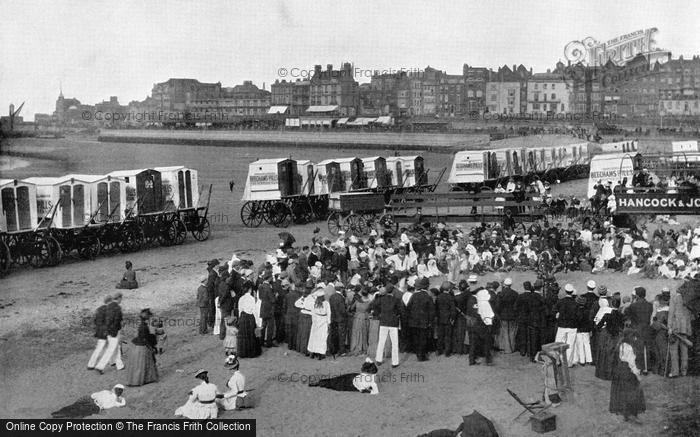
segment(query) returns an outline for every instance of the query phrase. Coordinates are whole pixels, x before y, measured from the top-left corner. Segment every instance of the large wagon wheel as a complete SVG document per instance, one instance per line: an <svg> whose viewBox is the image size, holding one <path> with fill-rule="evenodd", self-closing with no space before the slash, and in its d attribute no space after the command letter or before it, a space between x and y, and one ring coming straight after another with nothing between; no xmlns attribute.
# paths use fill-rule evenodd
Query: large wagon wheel
<svg viewBox="0 0 700 437"><path fill-rule="evenodd" d="M29 258L29 263L36 268L48 266L54 266L59 264L62 258L62 251L59 243L54 237L39 235L34 240L32 246L32 252Z"/></svg>
<svg viewBox="0 0 700 437"><path fill-rule="evenodd" d="M325 220L329 217L328 206L328 198L324 196L325 197L316 197L313 202L313 211L314 215L317 220Z"/></svg>
<svg viewBox="0 0 700 437"><path fill-rule="evenodd" d="M389 213L383 213L378 220L378 223L383 227L384 231L388 231L391 235L395 235L398 231L399 223L395 219L393 215Z"/></svg>
<svg viewBox="0 0 700 437"><path fill-rule="evenodd" d="M119 243L119 247L120 251L126 253L138 251L144 244L144 237L142 229L138 224L134 222L124 227L121 234L123 239Z"/></svg>
<svg viewBox="0 0 700 437"><path fill-rule="evenodd" d="M49 251L50 255L48 265L51 266L55 266L61 263L63 256L64 252L62 248L57 239L52 236L47 237L49 244Z"/></svg>
<svg viewBox="0 0 700 437"><path fill-rule="evenodd" d="M11 258L10 250L7 244L2 240L0 240L0 277L5 276L9 270L12 261Z"/></svg>
<svg viewBox="0 0 700 437"><path fill-rule="evenodd" d="M294 202L292 208L293 220L295 224L302 224L309 223L313 218L313 209L311 205L307 199L301 199Z"/></svg>
<svg viewBox="0 0 700 437"><path fill-rule="evenodd" d="M200 241L204 241L208 239L210 235L210 223L206 217L200 217L197 226L193 227L191 231L192 235L196 240Z"/></svg>
<svg viewBox="0 0 700 437"><path fill-rule="evenodd" d="M278 201L271 205L268 212L268 215L270 223L277 227L286 228L291 224L293 215L292 216L292 211L288 205L282 201Z"/></svg>
<svg viewBox="0 0 700 437"><path fill-rule="evenodd" d="M113 230L113 224L105 224L101 232L99 237L101 245L101 253L111 253L119 249L119 240L114 236L118 233Z"/></svg>
<svg viewBox="0 0 700 437"><path fill-rule="evenodd" d="M260 203L260 213L265 223L274 225L274 224L271 220L270 216L270 212L272 205L272 201L265 201Z"/></svg>
<svg viewBox="0 0 700 437"><path fill-rule="evenodd" d="M162 246L169 246L174 245L177 237L177 233L175 227L171 226L174 221L166 221L164 217L160 217L155 226L157 237L157 242Z"/></svg>
<svg viewBox="0 0 700 437"><path fill-rule="evenodd" d="M22 236L26 237L27 235L31 236L31 234L17 234L9 237L7 243L10 253L11 262L18 265L28 265L31 257L31 242L22 240L19 238Z"/></svg>
<svg viewBox="0 0 700 437"><path fill-rule="evenodd" d="M352 213L345 218L345 225L349 231L351 231L353 235L359 235L357 236L365 235L369 233L369 228L365 219L359 214Z"/></svg>
<svg viewBox="0 0 700 437"><path fill-rule="evenodd" d="M245 202L241 209L240 214L241 220L246 227L258 227L262 222L265 217L265 213L264 209L259 202L253 201Z"/></svg>
<svg viewBox="0 0 700 437"><path fill-rule="evenodd" d="M376 214L374 213L364 212L366 213L362 213L362 216L365 221L368 228L368 232L375 228L378 218Z"/></svg>
<svg viewBox="0 0 700 437"><path fill-rule="evenodd" d="M165 241L168 228L168 224L164 223L163 216L151 216L145 218L140 224L142 230L143 240L143 247L154 247L159 244L165 245L167 242Z"/></svg>
<svg viewBox="0 0 700 437"><path fill-rule="evenodd" d="M333 235L339 235L340 230L343 230L343 219L340 213L336 211L331 212L327 219L327 225L329 232Z"/></svg>
<svg viewBox="0 0 700 437"><path fill-rule="evenodd" d="M171 221L167 228L167 240L168 244L173 245L179 245L183 244L186 238L187 234L187 229L183 221L179 218L175 218L175 219Z"/></svg>
<svg viewBox="0 0 700 437"><path fill-rule="evenodd" d="M100 254L101 250L101 242L99 238L95 235L93 235L82 239L81 243L78 247L78 254L81 258L93 260Z"/></svg>

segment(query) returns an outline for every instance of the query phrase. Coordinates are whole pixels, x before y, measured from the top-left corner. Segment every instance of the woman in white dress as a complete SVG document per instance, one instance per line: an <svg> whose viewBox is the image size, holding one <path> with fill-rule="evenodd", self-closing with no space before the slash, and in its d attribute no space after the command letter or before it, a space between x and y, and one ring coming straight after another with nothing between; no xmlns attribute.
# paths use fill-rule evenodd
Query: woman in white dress
<svg viewBox="0 0 700 437"><path fill-rule="evenodd" d="M431 272L428 270L427 261L427 257L425 253L420 255L418 264L416 268L417 274L420 277L424 277L428 278L432 276Z"/></svg>
<svg viewBox="0 0 700 437"><path fill-rule="evenodd" d="M232 354L227 357L225 367L234 371L233 372L226 385L229 390L222 394L222 398L217 399L217 403L225 410L233 410L249 407L246 405L248 398L245 389L245 377L239 370L239 362L236 356Z"/></svg>
<svg viewBox="0 0 700 437"><path fill-rule="evenodd" d="M457 244L455 244L448 250L446 258L448 265L448 281L458 282L458 278L461 272L460 269L460 265L461 263L459 251Z"/></svg>
<svg viewBox="0 0 700 437"><path fill-rule="evenodd" d="M615 241L612 235L608 235L603 241L602 246L602 253L601 251L603 261L607 264L608 261L615 258L614 245Z"/></svg>
<svg viewBox="0 0 700 437"><path fill-rule="evenodd" d="M201 383L190 391L189 397L186 403L175 411L175 415L184 417L195 420L216 419L218 415L218 408L216 402L217 398L221 397L215 384L209 383L208 373L205 369L201 369L195 373L195 378L200 379Z"/></svg>
<svg viewBox="0 0 700 437"><path fill-rule="evenodd" d="M429 272L431 277L433 277L442 275L442 274L438 268L436 259L434 255L429 253L428 258L427 266L428 272Z"/></svg>
<svg viewBox="0 0 700 437"><path fill-rule="evenodd" d="M632 246L633 240L633 238L628 234L624 234L624 243L621 252L621 258L625 258L628 256L633 256L634 254Z"/></svg>
<svg viewBox="0 0 700 437"><path fill-rule="evenodd" d="M329 325L331 320L331 311L329 303L325 298L325 293L323 289L319 289L312 296L315 300L312 312L312 322L309 340L307 348L312 358L318 358L319 360L324 359L327 351L327 341Z"/></svg>

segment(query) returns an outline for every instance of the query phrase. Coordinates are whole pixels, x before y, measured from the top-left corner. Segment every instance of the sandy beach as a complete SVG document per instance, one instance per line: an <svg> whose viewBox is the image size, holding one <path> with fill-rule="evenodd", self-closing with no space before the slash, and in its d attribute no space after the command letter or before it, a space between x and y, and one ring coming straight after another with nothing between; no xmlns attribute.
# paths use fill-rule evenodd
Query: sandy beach
<svg viewBox="0 0 700 437"><path fill-rule="evenodd" d="M187 393L197 383L191 372L201 367L209 369L212 382L223 388L227 378L221 341L212 335L200 336L197 332L198 307L194 304L198 278L210 258L229 259L232 254L258 262L278 244L276 228L243 229L237 216L246 164L256 158L276 156L279 152L263 149L204 148L160 145L104 144L85 139L17 140L2 149L31 162L28 167L2 170L2 177L53 176L68 173L104 173L110 169L180 164L199 169L202 184L214 183L212 210L223 214L208 241L200 243L189 237L185 245L146 250L128 255L119 254L88 261L69 261L57 267L44 269L18 268L0 282L0 417L48 418L53 411L85 395L123 381L124 373L110 368L101 376L84 368L94 344L92 316L105 294L112 293L126 259L133 261L141 288L125 292L122 306L127 317L122 338L128 342L135 335L137 310L149 306L158 317L164 318L169 340L163 355L158 356L160 382L126 390L127 407L107 411L101 416L113 418L172 418L176 408L185 402ZM241 368L252 391L255 409L221 413L220 418L257 418L258 436L293 435L385 436L415 435L439 428L457 428L462 416L476 409L493 421L501 436L534 436L525 415L514 421L522 409L506 392L507 387L525 398L538 398L542 389L542 368L517 355L496 354L495 367L469 367L465 356L439 357L419 364L413 355L402 356L402 365L396 369L379 368L380 394L375 396L336 392L307 387L308 378L357 371L365 357L349 357L312 361L282 346L265 350L260 358L241 360ZM611 383L595 379L593 366L573 368L574 395L554 411L558 418L556 436L631 436L684 435L677 426L697 420L700 385L697 376L668 380L652 374L641 380L647 400L647 412L641 416L644 426L629 425L607 411ZM666 285L674 288L680 283L604 273L592 277L612 291L630 295L635 284L645 286L651 299ZM582 290L591 274L576 272L556 277L561 284L570 282ZM310 241L315 224L289 228L300 244ZM450 155L425 154L429 169L449 165ZM518 272L511 275L518 291L525 280L534 280L534 274ZM586 184L580 181L555 187L563 192L578 192ZM504 274L481 276L480 282L505 279ZM314 151L315 156L333 156L340 151ZM228 180L237 180L233 194L228 189ZM41 148L52 147L50 160ZM321 222L321 236L329 235ZM129 344L123 346L128 361Z"/></svg>

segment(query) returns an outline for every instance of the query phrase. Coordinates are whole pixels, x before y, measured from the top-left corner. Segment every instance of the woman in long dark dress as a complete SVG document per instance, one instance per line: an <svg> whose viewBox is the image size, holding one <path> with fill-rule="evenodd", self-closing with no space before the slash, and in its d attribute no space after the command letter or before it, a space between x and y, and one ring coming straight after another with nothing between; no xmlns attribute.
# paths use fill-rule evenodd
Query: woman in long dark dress
<svg viewBox="0 0 700 437"><path fill-rule="evenodd" d="M617 353L617 347L619 340L619 336L623 329L624 325L624 319L619 310L620 303L619 299L612 299L611 307L606 308L603 302L606 302L601 300L601 307L596 315L594 319L598 330L596 340L596 349L594 354L595 370L595 376L604 380L611 380L613 368L614 360Z"/></svg>
<svg viewBox="0 0 700 437"><path fill-rule="evenodd" d="M157 339L155 334L151 333L148 322L152 315L151 310L147 308L140 311L140 323L138 328L137 335L132 341L132 347L126 368L127 372L127 386L139 386L153 382L157 382L159 377L155 359Z"/></svg>
<svg viewBox="0 0 700 437"><path fill-rule="evenodd" d="M237 338L238 358L252 358L261 355L262 351L260 341L255 334L257 325L255 316L257 309L256 300L253 294L254 292L252 286L248 285L248 289L244 295L239 299L238 304L239 315L238 322L238 334Z"/></svg>
<svg viewBox="0 0 700 437"><path fill-rule="evenodd" d="M615 414L622 414L625 421L630 421L637 424L641 423L637 417L638 414L646 410L644 394L640 383L641 373L636 364L636 357L633 346L637 341L635 332L630 329L626 329L623 333L619 344L616 348L617 352L615 356L612 378L609 411Z"/></svg>
<svg viewBox="0 0 700 437"><path fill-rule="evenodd" d="M295 302L295 307L300 308L298 323L297 327L296 346L297 351L306 355L310 355L308 349L308 345L311 331L312 321L312 315L315 299L311 294L311 289L307 288L304 292L304 295Z"/></svg>

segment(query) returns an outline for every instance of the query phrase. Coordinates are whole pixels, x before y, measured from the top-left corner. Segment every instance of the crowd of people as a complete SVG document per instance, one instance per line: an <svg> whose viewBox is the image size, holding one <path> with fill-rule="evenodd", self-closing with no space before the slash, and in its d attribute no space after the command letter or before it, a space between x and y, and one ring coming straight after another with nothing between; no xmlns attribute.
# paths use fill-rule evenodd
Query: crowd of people
<svg viewBox="0 0 700 437"><path fill-rule="evenodd" d="M699 316L686 306L679 290L686 285L700 291L700 228L664 231L660 226L650 236L645 228L618 232L610 222L591 229L534 221L527 229L509 230L497 224L448 228L444 223L415 225L393 234L373 229L367 239L341 232L336 239L322 239L315 233L310 245L298 245L291 233L281 233L279 247L258 265L234 255L229 261L210 260L197 290L201 335L212 333L222 340L226 366L234 371L222 393L209 380L204 368L195 375L201 382L175 414L194 419L216 418L219 407L228 410L244 407L247 394L238 359L258 357L267 348L282 346L316 360L354 355L367 360L359 372L309 384L336 390L376 394L380 391L373 374L386 362L397 368L409 353L426 362L432 355L463 355L470 365L493 365L496 353L518 353L535 363L543 345L556 342L568 345L561 361L570 366L595 365L595 377L611 381L610 410L632 421L646 408L639 380L647 371L671 378L688 375L692 348L688 347ZM138 386L159 380L156 358L165 336L149 309L142 309L136 337L132 339L126 364L122 362L120 333L122 326L121 293L107 296L95 316L97 345L87 365L102 374L109 363L125 372L128 386ZM649 260L660 270L638 269L648 277L676 278L684 281L676 292L664 287L651 303L643 286L632 291L610 289L591 278L581 292L571 283L560 284L556 276L576 269L595 273L608 269L619 272L627 258ZM514 271L529 271L533 278L518 287L508 273ZM687 261L683 267L673 261L674 276L660 271L668 259ZM483 274L500 271L503 281L484 281Z"/></svg>
<svg viewBox="0 0 700 437"><path fill-rule="evenodd" d="M697 195L700 183L696 175L682 173L666 175L655 175L646 168L636 170L630 180L626 177L617 181L608 180L604 182L601 178L594 185L595 193L590 200L591 208L596 211L611 215L616 211L616 195L620 193L633 193L638 192Z"/></svg>
<svg viewBox="0 0 700 437"><path fill-rule="evenodd" d="M685 341L693 337L692 322L696 316L683 303L682 295L665 287L653 302L647 301L644 287L635 287L633 294L609 289L591 279L580 293L570 282L561 287L554 275L578 269L595 273L606 269L619 270L622 258L685 257L692 270L673 277L699 288L700 230L666 233L661 227L650 237L644 229L619 232L609 222L596 229L577 229L535 222L524 233L482 223L469 230L426 224L401 229L395 236L373 230L367 239L342 233L335 240L314 237L310 245L298 245L291 234L282 233L279 248L257 267L235 255L223 265L212 259L196 295L203 319L201 334L209 328L223 339L225 352L246 358L259 356L264 348L282 346L316 360L347 355L367 357L379 366L390 359L392 367L400 366L401 353L414 353L419 361L427 361L431 355L466 355L470 365L494 365L494 352L519 353L534 362L543 345L554 342L567 343L566 360L569 366L594 364L596 377L613 381L610 410L633 420L645 407L640 385L630 384L630 375L635 378L649 371L667 377L687 375L689 351ZM481 274L502 271L506 277L511 270L532 271L533 280L524 282L519 291L509 276L501 282L482 282ZM375 387L358 389L356 373L322 384L376 393Z"/></svg>

